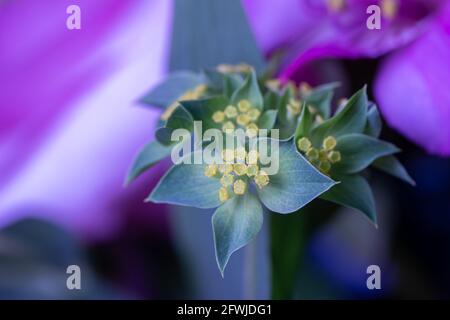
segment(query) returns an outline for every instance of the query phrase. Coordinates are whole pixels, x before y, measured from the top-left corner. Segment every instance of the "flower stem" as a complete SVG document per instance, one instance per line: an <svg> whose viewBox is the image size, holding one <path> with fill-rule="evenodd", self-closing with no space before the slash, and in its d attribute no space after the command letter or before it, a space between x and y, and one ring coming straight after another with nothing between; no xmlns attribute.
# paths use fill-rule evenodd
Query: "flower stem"
<svg viewBox="0 0 450 320"><path fill-rule="evenodd" d="M256 283L257 285L256 276L256 272L257 240L255 239L249 243L245 248L244 274L244 299L251 300L256 299Z"/></svg>

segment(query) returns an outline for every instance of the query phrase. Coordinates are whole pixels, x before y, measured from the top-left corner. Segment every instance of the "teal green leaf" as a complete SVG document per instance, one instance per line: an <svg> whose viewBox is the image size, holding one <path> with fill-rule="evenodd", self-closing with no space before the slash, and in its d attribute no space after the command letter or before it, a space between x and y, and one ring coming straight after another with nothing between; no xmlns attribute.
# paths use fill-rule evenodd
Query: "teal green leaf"
<svg viewBox="0 0 450 320"><path fill-rule="evenodd" d="M223 82L224 94L227 98L231 99L233 93L243 85L243 79L240 75L236 74L225 74L223 77Z"/></svg>
<svg viewBox="0 0 450 320"><path fill-rule="evenodd" d="M263 109L263 98L261 92L259 88L258 81L256 74L253 69L248 75L245 81L241 87L233 93L231 100L232 104L237 105L239 101L245 99L249 100L253 107L257 108L261 110Z"/></svg>
<svg viewBox="0 0 450 320"><path fill-rule="evenodd" d="M364 133L373 137L378 138L380 135L382 128L382 123L380 115L377 106L374 104L368 109L366 129L365 127Z"/></svg>
<svg viewBox="0 0 450 320"><path fill-rule="evenodd" d="M217 263L223 276L224 270L228 262L230 257L233 253L247 244L257 235L261 228L263 221L263 210L258 198L253 194L248 192L242 196L235 196L227 201L216 210L212 218L212 223Z"/></svg>
<svg viewBox="0 0 450 320"><path fill-rule="evenodd" d="M220 205L220 201L218 195L219 190L221 186L219 178L211 178L204 175L206 165L196 164L179 164L173 166L162 178L146 200L158 203L163 203L201 208L213 208Z"/></svg>
<svg viewBox="0 0 450 320"><path fill-rule="evenodd" d="M227 98L220 96L199 100L180 101L180 103L191 115L195 121L202 121L203 130L205 131L211 128L221 128L221 125L216 123L212 120L212 116L214 112L219 111L223 111L229 103Z"/></svg>
<svg viewBox="0 0 450 320"><path fill-rule="evenodd" d="M276 108L278 108L280 96L276 93L270 90L268 90L265 94L263 99L264 101L264 110L278 109Z"/></svg>
<svg viewBox="0 0 450 320"><path fill-rule="evenodd" d="M404 167L400 162L395 156L387 156L378 159L374 161L372 165L376 168L384 172L400 179L408 183L413 186L417 185L414 180L413 180Z"/></svg>
<svg viewBox="0 0 450 320"><path fill-rule="evenodd" d="M258 120L257 124L258 128L263 129L272 129L274 126L277 116L277 110L268 110L264 112Z"/></svg>
<svg viewBox="0 0 450 320"><path fill-rule="evenodd" d="M171 151L170 147L162 145L157 141L153 141L144 146L144 147L138 154L138 155L133 162L131 167L128 172L125 184L127 185L152 166L157 162L165 158L170 155Z"/></svg>
<svg viewBox="0 0 450 320"><path fill-rule="evenodd" d="M399 152L400 150L392 144L372 137L361 134L348 134L350 135L345 135L338 138L336 148L341 154L341 160L332 166L335 172L348 173L355 173L361 171L370 165L375 160L381 157Z"/></svg>
<svg viewBox="0 0 450 320"><path fill-rule="evenodd" d="M172 132L177 129L185 129L192 132L193 126L193 119L190 113L183 107L180 104L174 111L167 121L165 126L163 128L159 128L156 132L156 137L158 141L162 144L166 145L170 145L174 143L171 139Z"/></svg>
<svg viewBox="0 0 450 320"><path fill-rule="evenodd" d="M318 86L311 91L312 92L301 98L308 105L310 105L316 108L321 116L325 119L329 119L331 112L331 103L334 95L334 91L339 85L339 83L330 83Z"/></svg>
<svg viewBox="0 0 450 320"><path fill-rule="evenodd" d="M343 175L334 177L341 182L335 186L330 190L323 194L321 198L359 211L365 215L376 227L377 225L377 221L375 204L371 188L365 179L359 175Z"/></svg>
<svg viewBox="0 0 450 320"><path fill-rule="evenodd" d="M330 136L338 137L346 134L355 133L362 133L366 125L367 111L367 107L368 103L367 98L366 87L364 87L356 93L350 98L345 107L341 111L312 130L311 137L315 145L320 144L325 137Z"/></svg>
<svg viewBox="0 0 450 320"><path fill-rule="evenodd" d="M180 98L187 91L193 89L199 85L204 83L205 81L202 75L187 71L179 71L171 74L161 83L154 88L146 95L141 100L143 103L165 109Z"/></svg>
<svg viewBox="0 0 450 320"><path fill-rule="evenodd" d="M312 128L313 122L313 116L308 108L304 103L302 107L302 112L298 120L297 129L296 127L295 136L295 141L302 137L309 137L310 132Z"/></svg>
<svg viewBox="0 0 450 320"><path fill-rule="evenodd" d="M269 184L263 188L257 190L260 198L264 205L269 209L275 212L282 213L291 213L301 208L324 192L331 188L336 183L320 172L298 153L292 139L285 141L280 141L278 152L272 150L274 159L279 159L279 169L277 174L269 176L270 180Z"/></svg>

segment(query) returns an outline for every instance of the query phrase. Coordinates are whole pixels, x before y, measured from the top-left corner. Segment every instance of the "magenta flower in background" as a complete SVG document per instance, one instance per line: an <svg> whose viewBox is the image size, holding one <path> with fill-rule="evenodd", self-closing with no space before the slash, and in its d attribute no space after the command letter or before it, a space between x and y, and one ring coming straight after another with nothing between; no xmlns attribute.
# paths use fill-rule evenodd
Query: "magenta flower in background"
<svg viewBox="0 0 450 320"><path fill-rule="evenodd" d="M165 74L172 5L170 1L160 0L145 1L123 0L34 1L30 0L0 2L0 87L0 204L0 226L26 216L44 212L44 217L88 236L101 237L109 234L119 226L124 212L137 212L136 201L151 189L148 179L124 191L123 179L134 153L153 135L152 127L158 114L136 106L136 100ZM82 30L67 30L66 25L66 8L73 3L81 7ZM157 226L166 223L162 216L154 212L148 218ZM145 204L147 212L152 208Z"/></svg>
<svg viewBox="0 0 450 320"><path fill-rule="evenodd" d="M450 130L445 124L450 121L450 97L446 88L450 80L449 55L450 50L449 23L449 0L288 0L275 2L268 0L244 0L244 5L256 37L261 47L269 54L281 48L287 53L286 65L279 75L281 79L295 78L312 62L330 58L376 58L388 54L378 73L375 83L375 95L384 116L390 125L431 153L446 156L450 155ZM382 18L381 30L369 30L366 25L367 16L366 9L371 3L381 6Z"/></svg>

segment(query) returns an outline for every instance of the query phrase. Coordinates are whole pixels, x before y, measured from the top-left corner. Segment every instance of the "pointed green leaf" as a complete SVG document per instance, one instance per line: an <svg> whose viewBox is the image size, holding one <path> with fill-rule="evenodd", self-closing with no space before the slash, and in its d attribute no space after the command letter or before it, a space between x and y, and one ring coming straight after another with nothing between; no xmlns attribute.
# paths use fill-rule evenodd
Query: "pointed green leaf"
<svg viewBox="0 0 450 320"><path fill-rule="evenodd" d="M301 99L308 105L310 105L316 108L321 116L325 119L329 119L331 112L331 104L333 97L335 88L339 87L339 83L330 83L319 86L314 88L311 92Z"/></svg>
<svg viewBox="0 0 450 320"><path fill-rule="evenodd" d="M413 186L417 185L414 180L413 180L404 167L400 162L395 156L387 156L378 159L374 161L372 165L376 168L402 180L408 183Z"/></svg>
<svg viewBox="0 0 450 320"><path fill-rule="evenodd" d="M326 136L333 136L336 138L343 135L353 133L362 133L366 124L367 110L368 100L367 102L366 86L352 96L347 103L345 107L341 111L312 130L311 137L315 145L319 145Z"/></svg>
<svg viewBox="0 0 450 320"><path fill-rule="evenodd" d="M302 112L298 120L297 128L296 128L294 141L295 140L296 142L299 138L304 137L308 137L312 128L313 122L313 116L310 111L308 107L303 102L302 108Z"/></svg>
<svg viewBox="0 0 450 320"><path fill-rule="evenodd" d="M333 169L335 172L348 173L355 173L361 171L370 165L375 160L381 157L399 152L400 150L392 144L372 137L361 134L348 134L350 135L345 135L338 138L336 148L341 154L341 160L335 164L333 164Z"/></svg>
<svg viewBox="0 0 450 320"><path fill-rule="evenodd" d="M174 143L171 139L172 132L177 129L185 129L192 132L193 126L193 119L190 113L183 107L180 104L174 111L167 121L166 125L162 128L158 129L155 134L158 141L162 144L166 145L170 145Z"/></svg>
<svg viewBox="0 0 450 320"><path fill-rule="evenodd" d="M267 110L269 111L265 111L258 120L257 125L259 129L272 129L274 126L277 116L277 110Z"/></svg>
<svg viewBox="0 0 450 320"><path fill-rule="evenodd" d="M176 101L184 94L189 90L193 89L199 85L204 83L205 81L202 75L191 72L185 71L180 71L171 74L162 82L155 87L146 95L140 100L146 104L166 109L170 105Z"/></svg>
<svg viewBox="0 0 450 320"><path fill-rule="evenodd" d="M264 110L278 109L279 101L279 100L281 97L276 93L270 90L268 90L265 94L263 99L264 101Z"/></svg>
<svg viewBox="0 0 450 320"><path fill-rule="evenodd" d="M257 190L261 200L267 208L275 212L282 213L290 213L299 209L333 186L335 182L321 173L297 152L293 139L286 141L280 141L278 153L272 150L273 159L279 159L279 169L277 174L269 176L270 180L269 184L263 188Z"/></svg>
<svg viewBox="0 0 450 320"><path fill-rule="evenodd" d="M340 183L336 185L330 190L323 194L321 198L344 206L358 210L366 216L376 227L377 223L375 205L371 188L365 179L359 175L343 175L335 177Z"/></svg>
<svg viewBox="0 0 450 320"><path fill-rule="evenodd" d="M372 106L370 107L368 111L366 129L365 127L364 133L373 137L378 138L380 135L382 128L382 123L380 115L378 109L376 105L372 103Z"/></svg>
<svg viewBox="0 0 450 320"><path fill-rule="evenodd" d="M213 208L220 205L218 193L221 186L219 178L211 178L204 175L206 165L196 164L179 164L173 166L162 178L146 200L158 203L163 203L202 208Z"/></svg>
<svg viewBox="0 0 450 320"><path fill-rule="evenodd" d="M212 119L212 115L217 111L223 111L229 103L227 98L220 96L199 100L180 101L180 103L191 115L195 121L202 121L203 130L205 131L211 128L221 128L221 124L215 123Z"/></svg>
<svg viewBox="0 0 450 320"><path fill-rule="evenodd" d="M231 100L233 105L237 105L239 101L245 99L249 100L253 107L257 108L261 110L263 109L263 98L261 92L259 88L258 81L256 74L253 69L248 75L243 85L237 90L233 94Z"/></svg>
<svg viewBox="0 0 450 320"><path fill-rule="evenodd" d="M242 196L235 196L227 201L216 210L212 218L212 223L217 262L222 275L230 257L233 253L244 246L254 238L260 230L263 222L263 209L257 197L249 192Z"/></svg>
<svg viewBox="0 0 450 320"><path fill-rule="evenodd" d="M127 185L152 166L157 162L169 156L171 152L171 148L167 146L162 145L157 141L153 141L144 146L144 147L138 154L138 155L133 162L131 167L127 175L125 184Z"/></svg>
<svg viewBox="0 0 450 320"><path fill-rule="evenodd" d="M227 98L231 99L232 96L235 91L243 85L243 79L240 75L236 74L225 74L223 77L223 82L224 94Z"/></svg>

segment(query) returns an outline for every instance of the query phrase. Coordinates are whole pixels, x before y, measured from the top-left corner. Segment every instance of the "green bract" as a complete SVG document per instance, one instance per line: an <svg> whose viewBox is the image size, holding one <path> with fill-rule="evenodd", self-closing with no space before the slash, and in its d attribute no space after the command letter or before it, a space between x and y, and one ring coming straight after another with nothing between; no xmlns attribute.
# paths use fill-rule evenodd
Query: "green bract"
<svg viewBox="0 0 450 320"><path fill-rule="evenodd" d="M273 78L262 85L253 69L246 65L221 65L215 70L207 70L199 74L189 72L173 74L146 96L143 101L165 108L160 120L161 126L156 132L156 140L148 144L137 157L126 180L131 181L158 161L168 156L177 142L170 140L175 129L183 129L190 133L196 128L194 121L200 121L202 130L219 129L221 137L240 129L255 137L258 144L262 142L277 142L278 149L268 149L271 156L278 160L278 172L268 175L257 152L250 150L250 145L246 144L236 149L224 149L221 154L222 164L176 164L165 174L146 200L156 202L203 208L216 208L212 221L217 262L222 274L233 252L244 246L256 236L262 226L264 208L271 212L285 214L296 212L317 197L359 210L376 225L375 206L371 188L361 173L371 166L411 183L414 183L398 160L392 155L400 151L394 145L378 139L381 131L381 119L376 105L368 101L365 87L339 106L332 108L335 83L312 88L305 84L298 86L292 83L283 84ZM260 137L258 129L279 129L278 141L276 136ZM191 151L183 156L193 158L207 145L204 140L199 151Z"/></svg>

